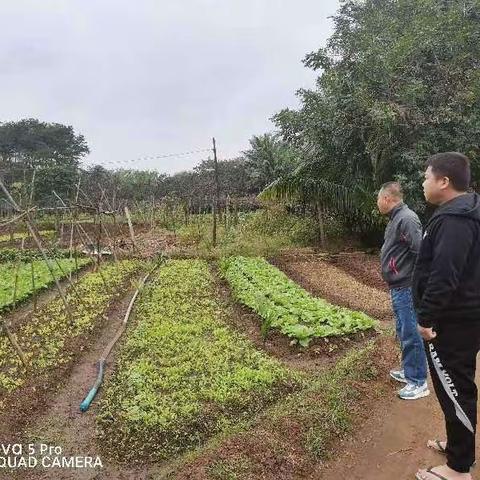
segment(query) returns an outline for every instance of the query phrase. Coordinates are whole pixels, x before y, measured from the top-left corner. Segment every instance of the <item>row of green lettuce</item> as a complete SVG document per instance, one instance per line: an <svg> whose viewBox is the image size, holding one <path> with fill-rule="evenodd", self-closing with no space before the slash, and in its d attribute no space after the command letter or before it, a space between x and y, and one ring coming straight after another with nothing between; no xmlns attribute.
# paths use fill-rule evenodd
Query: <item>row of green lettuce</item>
<svg viewBox="0 0 480 480"><path fill-rule="evenodd" d="M28 262L12 262L0 263L0 312L7 310L33 295L34 293L47 288L55 282L54 278L61 279L78 270L89 263L90 259L83 257L78 259L60 258L56 258L48 260L54 275L53 277L45 261L41 260L35 260Z"/></svg>
<svg viewBox="0 0 480 480"><path fill-rule="evenodd" d="M135 323L120 351L116 372L105 387L98 419L100 442L109 454L124 461L133 461L145 458L160 459L171 457L185 450L199 445L208 437L220 431L230 422L237 423L252 416L280 396L297 388L301 382L299 376L256 349L250 341L227 325L226 318L232 312L216 297L215 285L208 264L201 260L172 260L163 265L154 279L143 291L136 310Z"/></svg>
<svg viewBox="0 0 480 480"><path fill-rule="evenodd" d="M308 346L311 340L317 337L342 336L370 329L375 326L376 322L364 313L354 311L338 306L333 305L320 298L314 297L290 279L282 272L262 258L237 256L226 258L221 261L221 271L228 282L235 298L240 302L254 310L263 320L264 331L271 327L275 328L303 346Z"/></svg>
<svg viewBox="0 0 480 480"><path fill-rule="evenodd" d="M30 261L43 259L42 253L36 248L23 249L11 247L0 248L0 263L18 261ZM52 259L59 258L74 257L75 252L70 253L69 249L51 248L45 248L45 250L47 257ZM82 255L77 253L77 257L81 257Z"/></svg>

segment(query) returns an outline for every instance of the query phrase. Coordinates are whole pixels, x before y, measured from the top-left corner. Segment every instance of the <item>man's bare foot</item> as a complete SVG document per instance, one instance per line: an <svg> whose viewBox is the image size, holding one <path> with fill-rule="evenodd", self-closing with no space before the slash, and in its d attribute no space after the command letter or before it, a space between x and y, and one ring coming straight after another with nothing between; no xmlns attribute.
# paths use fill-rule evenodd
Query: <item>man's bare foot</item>
<svg viewBox="0 0 480 480"><path fill-rule="evenodd" d="M427 447L432 449L440 453L444 454L446 449L447 442L446 441L432 440L428 440L427 445Z"/></svg>
<svg viewBox="0 0 480 480"><path fill-rule="evenodd" d="M438 480L443 477L446 480L472 480L470 473L460 473L453 470L446 465L442 465L428 469L423 469L418 471L416 475L417 480Z"/></svg>

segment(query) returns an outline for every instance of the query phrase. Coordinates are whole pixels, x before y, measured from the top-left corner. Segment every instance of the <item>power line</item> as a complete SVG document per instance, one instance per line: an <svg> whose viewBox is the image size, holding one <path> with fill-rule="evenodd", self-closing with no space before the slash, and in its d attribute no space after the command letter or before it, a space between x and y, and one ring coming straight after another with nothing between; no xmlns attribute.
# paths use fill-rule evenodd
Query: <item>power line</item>
<svg viewBox="0 0 480 480"><path fill-rule="evenodd" d="M165 158L177 157L190 155L199 153L212 152L211 148L206 149L201 149L184 152L176 153L165 154L153 155L144 156L133 159L127 160L107 160L102 163L107 164L114 165L134 163L144 160L149 160Z"/></svg>

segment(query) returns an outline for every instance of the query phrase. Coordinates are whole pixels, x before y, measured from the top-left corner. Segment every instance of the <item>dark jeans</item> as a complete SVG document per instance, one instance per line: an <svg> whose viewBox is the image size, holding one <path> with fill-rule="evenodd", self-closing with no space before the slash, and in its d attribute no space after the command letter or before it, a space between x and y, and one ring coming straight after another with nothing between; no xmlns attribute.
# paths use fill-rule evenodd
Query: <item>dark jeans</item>
<svg viewBox="0 0 480 480"><path fill-rule="evenodd" d="M411 289L409 286L402 288L393 288L390 290L393 309L396 319L396 329L397 337L400 342L402 354L402 366L406 379L410 384L421 385L426 381L427 375L427 364L423 341L417 329L417 319L413 304Z"/></svg>

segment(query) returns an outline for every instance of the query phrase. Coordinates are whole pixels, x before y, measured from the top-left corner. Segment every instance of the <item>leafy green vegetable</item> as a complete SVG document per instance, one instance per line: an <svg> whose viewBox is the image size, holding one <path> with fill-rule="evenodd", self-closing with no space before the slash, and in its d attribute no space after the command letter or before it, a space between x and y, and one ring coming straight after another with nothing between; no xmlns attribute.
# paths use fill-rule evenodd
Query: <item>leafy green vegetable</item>
<svg viewBox="0 0 480 480"><path fill-rule="evenodd" d="M206 262L199 260L169 261L159 272L155 280L144 290L137 306L137 325L122 348L117 372L105 388L99 418L101 441L111 454L124 461L137 460L141 457L166 458L200 443L209 436L219 431L228 420L240 420L263 408L266 404L297 385L296 375L255 349L247 339L229 328L222 318L229 313L216 299L210 271Z"/></svg>
<svg viewBox="0 0 480 480"><path fill-rule="evenodd" d="M51 285L54 281L49 271L47 266L43 260L35 260L32 262L20 262L18 265L18 273L16 293L15 298L16 302L22 301L32 295L36 291L46 288ZM17 272L17 265L14 261L0 264L0 312L12 307L15 287L15 279ZM51 260L51 265L56 277L61 278L68 275L71 272L75 271L76 267L74 259L66 259ZM79 258L77 261L78 269L91 262L86 258ZM34 291L32 280L32 263L34 272L35 286Z"/></svg>
<svg viewBox="0 0 480 480"><path fill-rule="evenodd" d="M37 249L26 249L12 248L7 247L5 248L0 248L0 262L23 261L29 261L43 259L41 252ZM61 258L70 257L70 251L67 249L48 248L46 251L48 258ZM81 258L81 255L77 256Z"/></svg>
<svg viewBox="0 0 480 480"><path fill-rule="evenodd" d="M345 308L333 305L320 298L313 297L289 278L282 272L262 258L250 258L238 256L222 259L221 266L223 274L229 283L236 298L242 303L253 309L269 326L277 328L284 334L292 338L305 348L314 337L325 337L349 334L372 328L376 322L364 313L352 311Z"/></svg>

